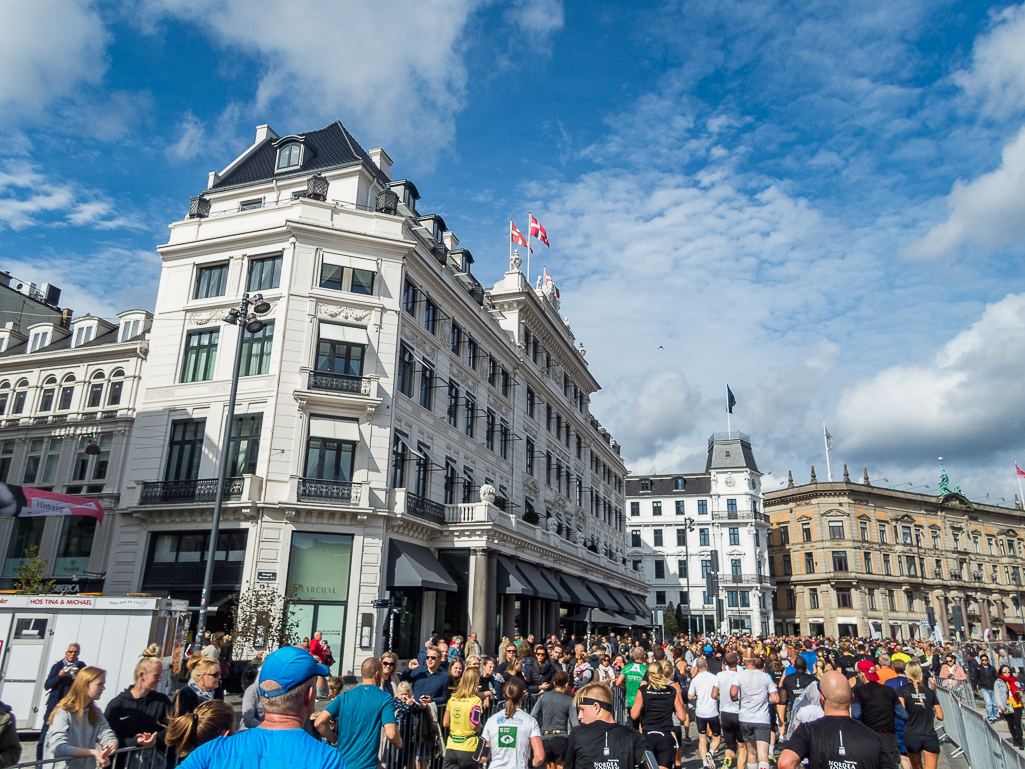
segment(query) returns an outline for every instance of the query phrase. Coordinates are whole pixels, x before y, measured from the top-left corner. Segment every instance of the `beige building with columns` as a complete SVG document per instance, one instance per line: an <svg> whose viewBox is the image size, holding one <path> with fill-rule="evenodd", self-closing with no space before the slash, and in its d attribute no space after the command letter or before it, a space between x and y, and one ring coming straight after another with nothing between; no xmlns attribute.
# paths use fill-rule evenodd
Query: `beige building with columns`
<svg viewBox="0 0 1025 769"><path fill-rule="evenodd" d="M1023 636L1021 593L1025 531L1020 505L1013 508L971 502L956 490L938 496L872 485L866 469L861 480L851 480L845 466L841 482L820 482L812 467L810 483L795 485L792 478L786 488L764 494L764 506L770 520L769 566L777 584L774 600L776 633L906 639L932 635L931 615L946 640L960 636L981 640L988 628L993 639L1011 640Z"/></svg>

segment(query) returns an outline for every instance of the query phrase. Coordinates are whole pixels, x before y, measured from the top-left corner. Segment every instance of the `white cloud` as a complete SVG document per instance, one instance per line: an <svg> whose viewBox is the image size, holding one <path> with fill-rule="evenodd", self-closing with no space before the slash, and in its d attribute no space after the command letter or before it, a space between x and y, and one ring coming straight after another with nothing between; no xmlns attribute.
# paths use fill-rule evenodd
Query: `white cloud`
<svg viewBox="0 0 1025 769"><path fill-rule="evenodd" d="M298 123L294 126L274 126L278 131L307 129L339 119L370 146L388 143L411 154L402 160L413 166L432 166L438 151L449 146L455 134L455 117L465 102L466 73L462 56L464 27L478 0L405 0L389 4L385 13L375 4L321 3L314 0L296 0L286 5L270 0L232 0L212 6L199 0L146 0L144 7L150 18L173 17L191 21L221 44L259 62L261 71L253 112L262 113L279 106Z"/></svg>
<svg viewBox="0 0 1025 769"><path fill-rule="evenodd" d="M562 0L516 0L505 14L506 20L516 24L527 35L540 42L547 42L549 38L554 32L563 28L565 20Z"/></svg>
<svg viewBox="0 0 1025 769"><path fill-rule="evenodd" d="M142 229L146 226L134 213L126 214L101 192L42 173L34 166L25 161L18 160L0 164L0 230L5 226L15 231L43 224L66 224L100 230L125 229Z"/></svg>
<svg viewBox="0 0 1025 769"><path fill-rule="evenodd" d="M842 392L836 409L836 435L843 435L844 450L894 459L952 453L987 456L1019 444L1025 421L1025 390L1020 386L1025 376L1025 294L1014 294L987 306L981 318L968 329L956 335L927 364L892 366Z"/></svg>
<svg viewBox="0 0 1025 769"><path fill-rule="evenodd" d="M954 75L954 79L970 96L980 101L988 114L1006 118L1025 107L1025 6L1018 5L1005 8L994 14L992 28L988 33L980 36L975 43L971 66L967 69Z"/></svg>
<svg viewBox="0 0 1025 769"><path fill-rule="evenodd" d="M67 0L36 0L30 3L0 2L0 122L13 123L25 118L36 118L54 101L75 95L83 85L97 85L106 71L105 49L109 36L99 15L90 3Z"/></svg>
<svg viewBox="0 0 1025 769"><path fill-rule="evenodd" d="M908 255L915 257L946 256L971 242L988 250L1025 243L1025 127L1004 147L1000 167L969 182L957 181L947 199L950 215L947 221L935 226L922 238L909 246Z"/></svg>

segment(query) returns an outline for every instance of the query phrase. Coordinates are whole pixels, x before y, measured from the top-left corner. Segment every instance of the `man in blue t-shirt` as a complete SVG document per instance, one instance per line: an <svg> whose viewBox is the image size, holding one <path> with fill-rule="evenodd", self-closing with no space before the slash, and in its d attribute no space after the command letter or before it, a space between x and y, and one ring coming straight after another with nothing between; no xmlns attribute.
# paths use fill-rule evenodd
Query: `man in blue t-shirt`
<svg viewBox="0 0 1025 769"><path fill-rule="evenodd" d="M818 660L818 655L812 648L812 642L806 638L803 645L805 649L800 652L800 656L804 658L807 663L808 672L813 672L815 668L815 665Z"/></svg>
<svg viewBox="0 0 1025 769"><path fill-rule="evenodd" d="M393 697L380 688L383 672L382 662L376 658L367 658L361 666L362 684L340 694L318 716L314 724L323 736L336 744L346 769L374 769L377 765L380 731L383 725L385 736L397 748L403 747L396 724ZM328 722L332 720L337 721L337 736Z"/></svg>
<svg viewBox="0 0 1025 769"><path fill-rule="evenodd" d="M307 650L290 646L281 648L267 657L260 671L258 692L264 707L265 719L258 727L230 736L217 738L200 746L185 759L179 769L311 769L345 769L341 753L311 736L303 729L314 711L317 677L330 675L327 667L317 662Z"/></svg>

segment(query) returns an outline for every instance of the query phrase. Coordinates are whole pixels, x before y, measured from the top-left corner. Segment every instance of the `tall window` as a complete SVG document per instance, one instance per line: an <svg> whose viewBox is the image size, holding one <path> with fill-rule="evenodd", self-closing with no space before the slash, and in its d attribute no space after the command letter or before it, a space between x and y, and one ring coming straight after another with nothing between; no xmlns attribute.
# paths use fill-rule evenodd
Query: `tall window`
<svg viewBox="0 0 1025 769"><path fill-rule="evenodd" d="M487 409L486 414L486 421L485 444L487 449L494 451L494 437L496 422L496 415L494 411L490 409Z"/></svg>
<svg viewBox="0 0 1025 769"><path fill-rule="evenodd" d="M535 445L532 439L526 437L525 444L525 470L527 474L533 476L534 474L534 459Z"/></svg>
<svg viewBox="0 0 1025 769"><path fill-rule="evenodd" d="M686 536L687 532L685 528L676 528L676 543L678 547L682 547L686 546L687 542Z"/></svg>
<svg viewBox="0 0 1025 769"><path fill-rule="evenodd" d="M12 414L22 414L25 407L27 395L27 390L29 383L27 379L20 379L17 384L14 395L14 401L12 407Z"/></svg>
<svg viewBox="0 0 1025 769"><path fill-rule="evenodd" d="M110 376L110 384L108 390L108 395L107 402L108 406L119 405L123 389L125 373L123 369L116 369Z"/></svg>
<svg viewBox="0 0 1025 769"><path fill-rule="evenodd" d="M704 579L711 571L711 559L702 559L701 562L701 578Z"/></svg>
<svg viewBox="0 0 1025 769"><path fill-rule="evenodd" d="M835 571L844 572L849 571L849 566L846 551L832 551L833 570Z"/></svg>
<svg viewBox="0 0 1025 769"><path fill-rule="evenodd" d="M229 264L227 263L206 266L202 266L197 269L197 275L193 299L199 299L218 297L225 295Z"/></svg>
<svg viewBox="0 0 1025 769"><path fill-rule="evenodd" d="M698 508L698 515L708 515L708 504L707 500L698 500L697 504Z"/></svg>
<svg viewBox="0 0 1025 769"><path fill-rule="evenodd" d="M104 377L103 372L98 371L93 374L92 381L89 387L86 405L87 408L99 408L102 404L102 398L104 383Z"/></svg>
<svg viewBox="0 0 1025 769"><path fill-rule="evenodd" d="M400 438L397 432L393 440L392 455L392 467L391 488L405 488L406 447L404 441Z"/></svg>
<svg viewBox="0 0 1025 769"><path fill-rule="evenodd" d="M840 540L845 539L843 522L838 521L832 521L828 523L829 537L832 540Z"/></svg>
<svg viewBox="0 0 1025 769"><path fill-rule="evenodd" d="M654 501L652 504L652 516L662 516L662 501Z"/></svg>
<svg viewBox="0 0 1025 769"><path fill-rule="evenodd" d="M456 497L456 486L458 482L458 476L454 461L450 458L446 456L446 463L444 481L444 504L454 504Z"/></svg>
<svg viewBox="0 0 1025 769"><path fill-rule="evenodd" d="M462 330L454 321L451 326L450 339L450 349L452 353L459 355L462 342Z"/></svg>
<svg viewBox="0 0 1025 769"><path fill-rule="evenodd" d="M634 501L630 503L631 517L638 517L640 513L639 512L639 502Z"/></svg>
<svg viewBox="0 0 1025 769"><path fill-rule="evenodd" d="M198 478L205 427L205 419L173 420L171 427L168 458L165 473L165 480L169 481L178 480L189 480Z"/></svg>
<svg viewBox="0 0 1025 769"><path fill-rule="evenodd" d="M433 334L436 334L437 318L438 311L435 304L429 299L424 299L424 314L423 325L426 330Z"/></svg>
<svg viewBox="0 0 1025 769"><path fill-rule="evenodd" d="M815 568L814 553L804 553L805 567L805 573L810 574L815 573Z"/></svg>
<svg viewBox="0 0 1025 769"><path fill-rule="evenodd" d="M851 589L836 589L836 596L837 608L844 608L848 609L852 608L852 604Z"/></svg>
<svg viewBox="0 0 1025 769"><path fill-rule="evenodd" d="M791 558L790 554L783 554L783 572L784 576L788 576L792 575L792 565Z"/></svg>
<svg viewBox="0 0 1025 769"><path fill-rule="evenodd" d="M72 475L72 479L76 481L102 480L106 478L108 469L112 436L108 434L99 436L95 441L100 448L100 453L96 455L91 455L85 452L90 442L90 436L80 436L79 444Z"/></svg>
<svg viewBox="0 0 1025 769"><path fill-rule="evenodd" d="M263 328L255 333L244 331L242 343L242 365L241 376L266 375L269 371L274 329L274 320L264 322Z"/></svg>
<svg viewBox="0 0 1025 769"><path fill-rule="evenodd" d="M660 580L665 578L665 561L662 559L656 559L654 563L655 567L655 578Z"/></svg>
<svg viewBox="0 0 1025 769"><path fill-rule="evenodd" d="M873 563L872 554L868 552L863 552L864 569L865 573L869 574L873 574Z"/></svg>
<svg viewBox="0 0 1025 769"><path fill-rule="evenodd" d="M653 529L653 542L654 546L659 547L663 546L663 529Z"/></svg>
<svg viewBox="0 0 1025 769"><path fill-rule="evenodd" d="M433 367L425 358L422 363L420 390L420 405L429 411L433 409L434 373Z"/></svg>
<svg viewBox="0 0 1025 769"><path fill-rule="evenodd" d="M181 380L184 383L211 380L213 376L219 333L218 329L189 332L186 337L185 354Z"/></svg>
<svg viewBox="0 0 1025 769"><path fill-rule="evenodd" d="M475 432L476 402L473 396L466 394L466 403L464 421L465 434L473 439Z"/></svg>
<svg viewBox="0 0 1025 769"><path fill-rule="evenodd" d="M729 544L732 546L741 544L740 543L739 527L730 527L728 531L729 540Z"/></svg>
<svg viewBox="0 0 1025 769"><path fill-rule="evenodd" d="M500 420L499 429L499 454L501 458L508 459L509 427L505 420Z"/></svg>
<svg viewBox="0 0 1025 769"><path fill-rule="evenodd" d="M869 541L868 526L866 522L861 522L859 526L861 539L863 541Z"/></svg>
<svg viewBox="0 0 1025 769"><path fill-rule="evenodd" d="M257 465L262 424L262 413L234 416L228 450L228 477L236 477L246 474L255 474Z"/></svg>
<svg viewBox="0 0 1025 769"><path fill-rule="evenodd" d="M415 373L414 355L412 350L407 344L402 343L400 347L399 363L396 386L399 392L411 398L413 397L413 392Z"/></svg>
<svg viewBox="0 0 1025 769"><path fill-rule="evenodd" d="M802 541L807 542L812 541L812 532L811 527L809 523L802 523L801 526L802 537Z"/></svg>
<svg viewBox="0 0 1025 769"><path fill-rule="evenodd" d="M812 587L809 591L809 607L812 609L819 609L819 599L818 590Z"/></svg>
<svg viewBox="0 0 1025 769"><path fill-rule="evenodd" d="M473 338L468 336L466 343L466 365L472 370L476 370L478 354L478 347L476 342Z"/></svg>
<svg viewBox="0 0 1025 769"><path fill-rule="evenodd" d="M551 452L546 452L546 484L551 486L552 481L553 459Z"/></svg>
<svg viewBox="0 0 1025 769"><path fill-rule="evenodd" d="M678 559L678 577L682 579L687 578L688 574L688 565L686 559ZM686 596L685 592L681 591L681 601Z"/></svg>
<svg viewBox="0 0 1025 769"><path fill-rule="evenodd" d="M45 442L43 438L39 438L30 440L28 450L28 454L22 481L24 485L30 485L35 484L42 458Z"/></svg>
<svg viewBox="0 0 1025 769"><path fill-rule="evenodd" d="M356 294L373 295L376 271L354 268L351 272L351 292Z"/></svg>
<svg viewBox="0 0 1025 769"><path fill-rule="evenodd" d="M415 317L416 313L417 296L418 290L412 283L407 280L405 284L403 296L403 309L409 314Z"/></svg>
<svg viewBox="0 0 1025 769"><path fill-rule="evenodd" d="M247 286L247 292L255 292L278 288L280 284L282 257L279 255L271 257L253 260L250 262Z"/></svg>
<svg viewBox="0 0 1025 769"><path fill-rule="evenodd" d="M67 410L71 408L74 391L75 379L74 375L69 375L64 378L61 386L58 407L59 410Z"/></svg>
<svg viewBox="0 0 1025 769"><path fill-rule="evenodd" d="M737 513L737 499L727 499L727 512L735 514Z"/></svg>
<svg viewBox="0 0 1025 769"><path fill-rule="evenodd" d="M308 441L305 471L305 477L340 482L351 482L356 442L317 437L310 437Z"/></svg>
<svg viewBox="0 0 1025 769"><path fill-rule="evenodd" d="M14 527L9 542L8 550L3 572L3 577L13 577L17 576L20 566L26 562L25 551L33 545L37 547L41 544L44 525L47 518L38 516L28 518L20 517L14 518Z"/></svg>
<svg viewBox="0 0 1025 769"><path fill-rule="evenodd" d="M887 529L885 524L878 524L879 538L879 543L888 543Z"/></svg>
<svg viewBox="0 0 1025 769"><path fill-rule="evenodd" d="M676 515L685 515L685 509L684 500L675 500L675 509Z"/></svg>
<svg viewBox="0 0 1025 769"><path fill-rule="evenodd" d="M5 441L0 444L0 483L8 483L10 469L13 459L14 450L16 445L14 441Z"/></svg>
<svg viewBox="0 0 1025 769"><path fill-rule="evenodd" d="M508 398L510 393L511 379L507 370L502 367L500 377L500 391L503 396L504 397ZM568 437L568 430L567 435Z"/></svg>
<svg viewBox="0 0 1025 769"><path fill-rule="evenodd" d="M637 548L641 547L641 534L640 530L631 530L631 547Z"/></svg>
<svg viewBox="0 0 1025 769"><path fill-rule="evenodd" d="M49 376L44 381L38 409L39 412L48 412L52 410L57 386L57 380L55 376Z"/></svg>
<svg viewBox="0 0 1025 769"><path fill-rule="evenodd" d="M699 545L703 547L708 547L710 543L709 528L700 528L699 531Z"/></svg>
<svg viewBox="0 0 1025 769"><path fill-rule="evenodd" d="M526 391L526 407L527 415L532 418L535 417L536 396L533 390L528 387Z"/></svg>
<svg viewBox="0 0 1025 769"><path fill-rule="evenodd" d="M357 377L362 377L366 346L322 338L318 340L317 371L337 374L342 376ZM399 376L403 376L404 355L408 349L403 345L402 355L400 359ZM408 374L412 379L412 356L410 352ZM267 356L269 356L270 345L268 340Z"/></svg>
<svg viewBox="0 0 1025 769"><path fill-rule="evenodd" d="M447 422L452 426L458 427L458 408L460 397L460 390L458 386L455 382L450 380L448 386Z"/></svg>
<svg viewBox="0 0 1025 769"><path fill-rule="evenodd" d="M742 559L737 558L733 558L731 561L731 576L738 578L742 577Z"/></svg>
<svg viewBox="0 0 1025 769"><path fill-rule="evenodd" d="M0 384L0 415L5 414L10 394L10 382L5 381Z"/></svg>

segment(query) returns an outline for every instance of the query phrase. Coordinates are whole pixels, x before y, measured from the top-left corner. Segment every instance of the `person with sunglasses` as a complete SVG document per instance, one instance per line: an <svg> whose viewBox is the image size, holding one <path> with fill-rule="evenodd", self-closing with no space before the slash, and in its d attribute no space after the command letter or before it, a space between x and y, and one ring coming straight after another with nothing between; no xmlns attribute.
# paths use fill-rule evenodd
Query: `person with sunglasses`
<svg viewBox="0 0 1025 769"><path fill-rule="evenodd" d="M945 661L940 670L939 678L943 686L949 690L956 688L960 683L968 681L968 677L965 671L957 662L953 654L948 653L945 658Z"/></svg>
<svg viewBox="0 0 1025 769"><path fill-rule="evenodd" d="M593 682L578 689L574 697L574 705L577 709L580 725L571 730L566 746L566 753L563 769L634 769L638 766L644 766L648 743L644 736L635 729L615 723L613 715L613 692L607 684Z"/></svg>
<svg viewBox="0 0 1025 769"><path fill-rule="evenodd" d="M189 659L187 666L191 676L188 684L180 689L175 699L174 708L174 716L181 716L193 712L201 703L216 699L223 700L223 691L220 687L221 679L220 665L218 660L201 656L195 656Z"/></svg>
<svg viewBox="0 0 1025 769"><path fill-rule="evenodd" d="M509 665L518 655L518 649L514 642L508 642L504 648L504 656L502 661L498 666L497 673L502 676L505 677Z"/></svg>
<svg viewBox="0 0 1025 769"><path fill-rule="evenodd" d="M557 670L543 644L536 644L533 651L533 659L524 661L523 673L530 695L535 696L552 688L552 680Z"/></svg>
<svg viewBox="0 0 1025 769"><path fill-rule="evenodd" d="M398 657L394 652L385 652L380 658L383 670L381 684L381 689L394 697L396 693L396 687L400 681L400 677L397 671Z"/></svg>
<svg viewBox="0 0 1025 769"><path fill-rule="evenodd" d="M1019 749L1023 749L1023 734L1022 723L1023 701L1021 685L1013 674L1011 668L1007 665L1001 665L999 675L994 687L994 693L998 707L1007 722L1014 746Z"/></svg>

